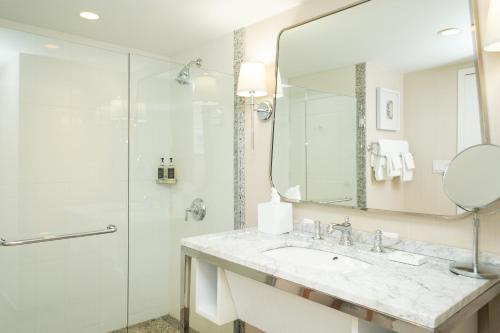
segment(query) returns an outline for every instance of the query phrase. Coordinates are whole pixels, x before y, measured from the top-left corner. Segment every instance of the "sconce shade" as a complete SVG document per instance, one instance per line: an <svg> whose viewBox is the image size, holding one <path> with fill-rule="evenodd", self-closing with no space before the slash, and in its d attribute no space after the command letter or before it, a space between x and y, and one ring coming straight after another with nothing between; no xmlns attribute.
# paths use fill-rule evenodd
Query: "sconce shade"
<svg viewBox="0 0 500 333"><path fill-rule="evenodd" d="M500 52L500 0L491 0L489 6L488 13L488 17L486 25L485 39L484 44L484 50L488 52Z"/></svg>
<svg viewBox="0 0 500 333"><path fill-rule="evenodd" d="M205 74L196 78L193 85L193 103L197 105L213 106L218 104L217 99L217 80L213 77Z"/></svg>
<svg viewBox="0 0 500 333"><path fill-rule="evenodd" d="M266 81L266 76L265 67L263 63L257 62L243 62L241 65L238 82L237 96L248 97L252 95L255 97L261 97L267 95Z"/></svg>

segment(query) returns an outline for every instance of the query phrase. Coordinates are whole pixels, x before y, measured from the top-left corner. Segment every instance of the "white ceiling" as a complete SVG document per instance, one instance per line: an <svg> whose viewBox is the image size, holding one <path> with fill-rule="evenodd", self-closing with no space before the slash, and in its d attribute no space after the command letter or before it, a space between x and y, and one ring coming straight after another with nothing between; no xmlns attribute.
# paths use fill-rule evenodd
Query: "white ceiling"
<svg viewBox="0 0 500 333"><path fill-rule="evenodd" d="M461 61L472 60L473 46L468 0L372 0L372 1L285 32L280 39L279 62L281 76L285 78L337 68L365 62L372 62L383 66L388 69L403 73L455 63ZM459 27L463 32L453 36L439 36L437 31L450 27Z"/></svg>
<svg viewBox="0 0 500 333"><path fill-rule="evenodd" d="M307 0L143 0L0 0L0 18L77 35L106 42L165 55L169 55L198 45L226 34L238 28L246 26L296 6ZM80 11L90 11L98 13L102 18L97 21L87 21L79 17Z"/></svg>

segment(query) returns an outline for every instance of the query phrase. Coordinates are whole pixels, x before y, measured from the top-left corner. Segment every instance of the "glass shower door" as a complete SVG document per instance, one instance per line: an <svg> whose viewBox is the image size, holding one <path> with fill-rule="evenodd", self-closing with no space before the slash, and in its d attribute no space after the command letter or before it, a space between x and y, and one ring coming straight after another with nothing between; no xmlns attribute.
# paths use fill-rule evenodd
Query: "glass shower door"
<svg viewBox="0 0 500 333"><path fill-rule="evenodd" d="M189 70L189 77L182 84L176 79L184 65L132 54L130 64L131 71L130 90L131 94L130 177L130 292L129 321L131 325L142 323L140 327L163 327L166 333L168 326L175 326L180 314L180 238L206 233L230 230L234 229L233 190L233 76L192 66ZM157 171L162 157L167 161L171 156L177 171L177 182L173 184L157 184ZM219 327L192 311L191 322L194 329L204 333L232 332L232 324ZM185 211L195 198L202 198L207 208L205 219L199 221L194 220L190 214L185 221Z"/></svg>
<svg viewBox="0 0 500 333"><path fill-rule="evenodd" d="M127 55L115 53L27 33L0 28L0 235L3 239L0 244L0 320L2 332L17 333L84 333L109 332L127 325L127 314L128 122L128 88Z"/></svg>

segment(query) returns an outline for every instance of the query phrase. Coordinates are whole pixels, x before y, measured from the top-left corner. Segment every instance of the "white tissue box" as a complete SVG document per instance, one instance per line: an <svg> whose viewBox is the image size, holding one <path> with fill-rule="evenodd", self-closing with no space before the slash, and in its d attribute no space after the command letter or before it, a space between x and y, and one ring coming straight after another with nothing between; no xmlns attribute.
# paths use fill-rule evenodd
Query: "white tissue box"
<svg viewBox="0 0 500 333"><path fill-rule="evenodd" d="M266 202L258 204L258 231L271 234L277 235L287 233L293 231L292 203L278 202L279 203L271 202Z"/></svg>

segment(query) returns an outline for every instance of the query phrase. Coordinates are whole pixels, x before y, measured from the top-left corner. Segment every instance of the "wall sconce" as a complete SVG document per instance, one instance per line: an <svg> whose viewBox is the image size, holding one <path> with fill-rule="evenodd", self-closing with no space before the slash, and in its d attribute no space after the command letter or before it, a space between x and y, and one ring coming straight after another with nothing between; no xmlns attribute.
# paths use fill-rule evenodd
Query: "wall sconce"
<svg viewBox="0 0 500 333"><path fill-rule="evenodd" d="M257 111L260 120L264 120L269 119L272 113L272 104L266 101L259 104L257 108L255 108L254 97L262 97L267 95L265 64L258 62L243 62L241 65L238 81L237 95L243 97L250 97L251 123L251 148L254 152L254 115L253 111Z"/></svg>
<svg viewBox="0 0 500 333"><path fill-rule="evenodd" d="M488 52L500 52L500 0L491 0L489 5L488 14L488 18L486 24L485 40L484 45L484 50Z"/></svg>

